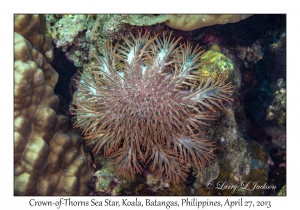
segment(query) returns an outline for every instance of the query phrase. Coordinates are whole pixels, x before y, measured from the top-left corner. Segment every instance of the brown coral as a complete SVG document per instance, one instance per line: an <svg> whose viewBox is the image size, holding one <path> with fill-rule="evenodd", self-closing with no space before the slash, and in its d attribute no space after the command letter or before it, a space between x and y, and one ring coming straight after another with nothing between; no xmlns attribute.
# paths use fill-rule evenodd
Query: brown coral
<svg viewBox="0 0 300 210"><path fill-rule="evenodd" d="M53 57L52 50L52 46L47 47L48 39L44 36L40 34L40 17L35 15L21 15L15 17L15 30L23 33L25 37L30 37L28 40L18 33L14 33L15 37L14 90L14 168L14 189L15 195L82 195L87 194L89 182L93 172L90 165L89 158L84 151L83 144L84 142L78 131L70 128L70 123L67 117L56 112L59 101L58 97L54 93L54 88L58 79L58 74L46 60L44 54L49 61ZM39 52L37 48L43 49L44 55Z"/></svg>
<svg viewBox="0 0 300 210"><path fill-rule="evenodd" d="M242 15L234 14L169 14L166 23L168 26L177 29L187 31L191 31L200 28L213 25L220 24L234 23L247 18L252 15L247 14L249 15L240 14Z"/></svg>
<svg viewBox="0 0 300 210"><path fill-rule="evenodd" d="M116 172L127 177L132 177L136 173L141 173L145 168L155 174L166 177L167 180L179 181L187 176L188 164L201 167L208 163L213 157L214 145L203 137L205 121L213 119L211 112L215 112L214 106L222 109L222 101L231 101L230 96L232 89L231 85L225 83L225 78L220 76L216 81L209 79L203 82L196 71L199 66L199 59L202 53L199 47L193 49L189 43L179 45L179 40L165 35L160 39L157 35L151 38L149 33L140 34L136 37L124 38L125 46L117 44L116 46L107 43L103 56L94 55L96 63L85 69L80 79L74 110L76 114L77 124L83 131L85 138L95 143L94 151L98 153L104 147L104 153L113 159L112 163L116 166Z"/></svg>

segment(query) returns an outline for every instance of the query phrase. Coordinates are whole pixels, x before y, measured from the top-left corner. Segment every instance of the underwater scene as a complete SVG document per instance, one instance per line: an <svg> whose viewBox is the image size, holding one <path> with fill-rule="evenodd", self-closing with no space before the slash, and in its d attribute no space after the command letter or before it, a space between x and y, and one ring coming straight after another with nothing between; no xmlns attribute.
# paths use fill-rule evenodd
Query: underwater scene
<svg viewBox="0 0 300 210"><path fill-rule="evenodd" d="M286 196L286 14L161 14L14 14L14 195L27 196L225 196Z"/></svg>

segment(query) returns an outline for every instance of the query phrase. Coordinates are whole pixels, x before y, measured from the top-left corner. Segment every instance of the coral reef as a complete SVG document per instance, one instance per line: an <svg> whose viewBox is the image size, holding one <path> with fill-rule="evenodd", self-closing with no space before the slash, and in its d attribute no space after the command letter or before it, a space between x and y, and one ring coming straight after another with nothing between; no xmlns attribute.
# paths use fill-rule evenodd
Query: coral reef
<svg viewBox="0 0 300 210"><path fill-rule="evenodd" d="M137 174L132 178L125 178L116 174L115 171L116 166L110 162L112 161L110 158L106 157L102 154L96 156L95 164L96 162L96 171L94 174L94 181L89 194L92 195L154 195L159 190L167 190L169 187L169 182L164 182L163 178L147 173L141 174Z"/></svg>
<svg viewBox="0 0 300 210"><path fill-rule="evenodd" d="M284 124L281 124L277 125L267 126L265 129L266 134L270 142L268 143L270 143L277 148L281 149L285 149L286 147L286 125Z"/></svg>
<svg viewBox="0 0 300 210"><path fill-rule="evenodd" d="M204 195L215 194L212 192L215 188L210 189L206 184L209 183L227 182L233 185L239 185L243 181L248 180L251 169L251 161L252 159L249 151L247 147L248 145L242 136L238 129L235 119L234 113L231 107L227 107L226 112L223 112L221 117L219 118L218 127L212 125L208 130L208 134L210 138L216 140L215 144L220 148L218 156L215 161L217 161L209 167L202 170L196 171L197 177L195 182L192 187L197 195ZM224 195L231 195L235 193L229 190L220 192Z"/></svg>
<svg viewBox="0 0 300 210"><path fill-rule="evenodd" d="M147 15L136 14L132 15L125 15L123 18L122 22L132 25L141 26L153 25L165 22L168 18L168 16L166 15Z"/></svg>
<svg viewBox="0 0 300 210"><path fill-rule="evenodd" d="M120 193L121 187L125 181L124 179L120 179L114 172L115 166L110 164L110 160L109 159L104 157L104 156L99 155L96 157L96 161L95 161L97 165L100 165L100 167L94 174L94 179L95 177L93 188L91 192L88 194L105 195L119 195Z"/></svg>
<svg viewBox="0 0 300 210"><path fill-rule="evenodd" d="M100 154L96 156L96 164L98 167L94 175L94 181L92 189L89 194L92 195L128 195L126 196L135 195L147 196L152 195L189 195L189 193L186 189L184 183L179 183L175 184L167 180L163 177L144 171L143 174L137 174L132 178L127 178L117 175L115 171L116 165L111 164L111 159L102 155L104 154Z"/></svg>
<svg viewBox="0 0 300 210"><path fill-rule="evenodd" d="M248 67L250 62L251 63L255 64L256 63L263 58L263 54L262 52L260 43L257 41L254 43L250 46L244 47L246 46L239 46L236 48L238 57L241 59L245 67Z"/></svg>
<svg viewBox="0 0 300 210"><path fill-rule="evenodd" d="M38 16L40 15L15 15L14 18L14 31L20 34L24 37L33 45L35 49L41 53L46 60L47 62L51 62L54 58L53 53L53 47L50 39L44 35L44 33L46 26L45 17L44 15ZM21 56L23 55L19 55L17 56ZM16 53L18 52L17 50Z"/></svg>
<svg viewBox="0 0 300 210"><path fill-rule="evenodd" d="M271 73L270 75L274 84L281 78L285 80L286 76L286 33L285 28L277 32L277 36L273 38L275 40L272 40L271 44L267 45L264 54L267 60L268 71L272 72Z"/></svg>
<svg viewBox="0 0 300 210"><path fill-rule="evenodd" d="M198 46L194 50L189 43L179 44L179 39L175 40L171 35L156 36L151 37L149 32L144 34L140 32L136 38L131 35L131 39L124 38L125 46L118 44L114 46L108 42L102 56L94 55L96 62L84 70L78 83L78 89L73 110L76 117L76 125L81 128L86 139L95 144L93 152L98 153L104 147L104 153L113 159L112 164L116 165L116 173L125 177L133 177L137 173L141 173L145 170L162 177L177 182L187 176L188 167L192 165L196 167L202 167L212 160L214 147L212 143L205 139L203 126L207 125L207 121L213 120L216 107L223 109L223 101L232 102L230 95L232 91L232 87L229 83L225 83L226 77L219 76L216 80L208 79L206 81L202 80L197 71L202 51Z"/></svg>
<svg viewBox="0 0 300 210"><path fill-rule="evenodd" d="M233 81L234 79L235 72L234 71L234 64L232 60L228 57L225 55L221 53L221 50L217 44L212 43L208 49L201 55L200 60L200 65L198 70L197 71L202 74L200 75L205 78L209 78L212 77L212 79L216 80L219 75L226 76L228 81Z"/></svg>
<svg viewBox="0 0 300 210"><path fill-rule="evenodd" d="M56 48L61 48L70 62L74 63L74 66L81 67L90 60L89 56L89 52L93 51L100 52L104 45L105 40L118 39L119 35L124 28L123 18L129 15L107 15L103 14L95 15L58 15L48 14L46 20L47 31L46 32L47 35L52 38Z"/></svg>
<svg viewBox="0 0 300 210"><path fill-rule="evenodd" d="M271 104L268 108L267 113L267 119L270 120L275 120L278 124L279 125L285 125L286 123L286 88L285 81L281 78L279 79L278 80L276 86L275 97Z"/></svg>
<svg viewBox="0 0 300 210"><path fill-rule="evenodd" d="M280 149L276 151L271 153L271 158L272 162L270 166L269 177L269 182L277 187L276 190L276 191L271 192L271 195L276 195L276 192L279 193L281 188L282 188L282 192L283 194L285 190L287 176L286 175L286 171L287 161L286 152L284 149Z"/></svg>
<svg viewBox="0 0 300 210"><path fill-rule="evenodd" d="M47 30L48 30L47 34L51 35L50 36L57 48L64 47L63 51L66 51L67 47L71 45L74 41L74 38L81 32L87 29L86 22L86 15L62 15L62 18L57 21L54 22L53 26L49 26L48 24ZM51 23L50 20L49 23Z"/></svg>
<svg viewBox="0 0 300 210"><path fill-rule="evenodd" d="M67 58L78 67L82 65L87 62L89 56L88 55L91 46L91 42L88 31L89 31L91 21L88 15L56 15L50 14L46 16L46 23L47 29L46 34L52 39L54 44L55 44L56 48L61 48L62 52L64 52Z"/></svg>
<svg viewBox="0 0 300 210"><path fill-rule="evenodd" d="M14 137L14 195L87 195L89 183L93 173L90 162L90 158L84 151L84 141L77 130L71 128L70 120L65 116L58 113L59 100L53 91L58 79L58 75L49 63L53 58L53 48L50 40L43 33L46 18L42 15L15 15L15 40L14 45L15 49L14 60Z"/></svg>
<svg viewBox="0 0 300 210"><path fill-rule="evenodd" d="M173 28L185 31L190 31L204 27L213 25L220 24L234 23L242 20L247 18L252 15L228 15L230 14L225 15L217 14L213 15L207 14L169 14L166 23L168 26Z"/></svg>
<svg viewBox="0 0 300 210"><path fill-rule="evenodd" d="M118 15L121 22L132 25L137 26L146 26L158 24L165 22L167 26L175 29L179 29L185 31L190 31L207 26L215 25L217 24L221 24L234 23L247 18L252 15L221 15L199 14L192 14L194 15L186 14L172 14L162 15L164 14L154 15L149 14L145 15L139 14L134 14L130 15L127 14L123 15Z"/></svg>
<svg viewBox="0 0 300 210"><path fill-rule="evenodd" d="M249 175L250 171L251 156L247 148L247 144L239 130L235 119L234 112L230 106L224 114L225 116L221 118L225 122L220 123L220 127L216 130L208 132L214 133L212 139L218 139L218 141L222 146L220 153L219 159L220 157L219 163L226 165L230 172L230 176L233 182L233 183L241 180L245 180L245 176Z"/></svg>
<svg viewBox="0 0 300 210"><path fill-rule="evenodd" d="M134 153L142 171L132 176L119 176L118 170L117 149L113 148L112 154L108 154L109 147L126 148L129 141L121 140L114 145L105 143L111 136L101 136L102 148L98 154L94 150L93 157L95 171L89 195L259 195L285 195L286 175L286 86L286 15L257 14L238 22L242 15L205 15L195 14L191 15L155 14L123 14L55 15L47 15L46 34L53 39L55 59L51 64L60 75L59 85L55 85L57 79L51 68L46 66L53 58L51 42L44 34L44 16L18 16L26 18L18 23L18 28L23 30L26 37L41 54L36 54L33 60L42 71L48 84L55 88L60 99L66 100L65 106L57 105L52 93L43 99L43 103L48 103L58 116L62 114L69 116L68 103L65 92L69 95L69 85L72 93L76 90L75 86L92 94L96 91L95 87L84 88L84 77L101 78L100 87L107 80L99 68L99 58L107 66L113 65L123 79L127 64L126 55L120 51L129 52L128 45L133 46L139 36L138 30L143 34L149 30L158 38L148 42L144 41L140 50L149 53L142 58L142 71L154 61L155 44L164 37L168 38L170 33L177 38L182 37L177 46L185 49L187 40L193 46L200 45L203 51L197 62L198 67L192 70L200 77L204 84L210 80L212 85L221 76L228 76L224 83L231 82L234 88L234 101L221 112L203 108L207 115L213 116L216 121L201 121L211 126L202 125L198 126L199 136L211 144L214 156L203 168L186 161L185 181L173 183L170 178L151 170L154 160L149 152L146 158L147 147L140 147L140 151ZM253 187L254 182L265 183L271 189L250 191L240 186L243 181ZM146 112L143 108L148 101L134 107L135 103L127 105L133 110L130 117ZM220 182L227 186L238 186L235 190L215 189L215 185ZM91 153L98 140L86 139L91 143L84 148ZM75 93L73 97L75 102L81 99L80 103L92 101ZM176 63L168 65L166 69L179 68L183 62L180 58ZM187 94L193 85L185 84L179 89ZM161 91L159 83L150 83L155 93ZM105 55L109 47L116 50L111 57ZM173 160L180 165L182 160L172 153ZM102 119L102 128L109 129L104 122L110 119ZM22 157L22 151L16 150L16 158ZM67 129L63 133L68 135L74 132ZM85 117L96 118L92 112ZM215 184L214 188L210 189L208 183ZM77 25L70 25L73 21L77 19ZM72 81L70 86L69 79L78 77ZM77 66L78 72L72 77ZM135 132L128 128L130 135ZM23 100L28 104L29 97ZM232 21L236 24L224 24ZM116 99L111 107L118 103ZM196 82L193 79L185 82ZM114 98L122 99L122 95ZM157 124L161 121L157 116ZM172 23L178 30L173 29ZM158 161L163 156L158 156ZM67 64L64 68L58 68ZM26 19L31 21L27 24Z"/></svg>
<svg viewBox="0 0 300 210"><path fill-rule="evenodd" d="M75 66L80 67L89 62L89 51L95 51L100 54L104 45L107 40L116 41L122 40L120 34L129 35L130 31L136 30L136 27L154 26L150 29L155 32L158 30L153 30L155 26L160 25L167 27L166 25L172 28L188 31L210 25L232 23L249 17L250 15L179 15L168 14L170 15L132 14L121 14L75 15L58 15L48 14L46 23L47 29L46 34L52 38L57 48L62 48L68 58L73 62Z"/></svg>
<svg viewBox="0 0 300 210"><path fill-rule="evenodd" d="M268 171L269 157L264 148L255 142L246 142L239 131L235 119L232 109L228 107L226 112L221 115L217 126L212 125L208 132L211 139L215 139L215 143L218 147L219 153L216 158L203 168L198 168L194 167L194 176L189 175L185 183L176 183L170 182L164 178L151 173L145 172L142 174L136 174L134 178L123 178L117 175L114 170L116 166L111 164L110 158L103 158L103 154L97 155L97 162L101 165L99 170L95 174L95 188L91 194L95 195L158 195L162 196L169 195L207 195L260 195L265 193L265 189L253 189L256 183L267 183ZM223 184L226 186L236 186L236 190L221 188ZM269 187L275 187L274 182Z"/></svg>
<svg viewBox="0 0 300 210"><path fill-rule="evenodd" d="M236 151L237 145L231 144L222 147L221 150L227 153L229 149L239 156L235 157L229 154L224 155L227 160L219 160L209 167L207 167L202 170L197 172L197 178L191 187L191 195L203 195L207 196L214 195L223 195L227 196L232 195L262 195L267 191L263 188L255 188L256 184L261 185L268 183L268 155L264 149L258 144L254 142L250 142L246 143L244 139L239 139L243 144L241 149L237 150ZM268 184L269 188L275 189L277 185L273 184ZM246 153L245 157L241 156Z"/></svg>

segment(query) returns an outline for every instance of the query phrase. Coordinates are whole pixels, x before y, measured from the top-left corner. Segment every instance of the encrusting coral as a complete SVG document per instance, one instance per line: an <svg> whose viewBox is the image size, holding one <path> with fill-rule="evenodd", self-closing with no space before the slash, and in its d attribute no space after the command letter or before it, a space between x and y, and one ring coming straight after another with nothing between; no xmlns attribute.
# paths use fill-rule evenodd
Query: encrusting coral
<svg viewBox="0 0 300 210"><path fill-rule="evenodd" d="M267 113L267 120L272 120L277 121L277 124L280 125L285 125L286 123L286 85L285 81L281 78L277 80L275 95L274 99L271 104L268 108Z"/></svg>
<svg viewBox="0 0 300 210"><path fill-rule="evenodd" d="M247 14L249 15L240 14L242 15L234 14L213 14L215 15L209 14L168 14L168 19L165 24L172 28L181 30L186 31L190 31L207 26L215 25L217 24L221 24L234 23L247 18L252 15Z"/></svg>
<svg viewBox="0 0 300 210"><path fill-rule="evenodd" d="M208 78L212 77L213 80L216 80L218 75L228 76L228 81L233 81L232 77L234 76L234 64L232 60L228 57L225 55L221 53L221 50L217 44L211 44L211 46L201 55L200 60L200 65L198 70L196 71L200 72L202 77L204 77Z"/></svg>
<svg viewBox="0 0 300 210"><path fill-rule="evenodd" d="M14 58L14 153L14 191L15 195L86 195L89 189L88 186L93 173L89 159L84 150L84 141L77 130L71 129L69 119L65 116L57 113L57 109L59 104L59 99L54 93L54 88L58 80L58 74L49 63L53 58L53 48L50 40L40 32L45 20L41 15L15 15L15 32L14 36L15 40L14 45L15 49Z"/></svg>
<svg viewBox="0 0 300 210"><path fill-rule="evenodd" d="M94 55L95 63L90 65L84 70L78 83L78 89L73 110L77 120L76 125L81 128L86 139L95 144L94 152L98 153L104 147L104 154L112 158L112 162L116 167L117 174L132 178L136 173L142 173L145 169L157 175L176 182L186 178L189 166L202 167L208 163L213 157L214 145L204 137L204 131L203 127L207 125L206 121L213 120L214 106L223 109L223 101L231 102L230 94L233 90L230 83L225 83L226 78L221 75L215 80L209 79L201 80L201 73L196 71L200 65L200 58L203 51L198 47L193 49L190 43L180 44L179 39L175 39L172 35L158 35L150 36L149 32L144 33L140 32L135 38L132 34L131 39L123 38L125 46L118 44L114 47L111 43L107 43L102 56Z"/></svg>
<svg viewBox="0 0 300 210"><path fill-rule="evenodd" d="M61 47L63 52L66 52L66 57L78 67L81 67L90 60L89 53L91 51L97 51L99 54L104 46L104 42L108 40L115 41L121 40L120 34L126 35L130 31L137 27L143 26L150 27L157 32L159 27L164 30L166 30L165 24L170 27L169 30L173 30L171 28L187 31L195 30L206 26L210 26L218 24L234 23L245 19L251 15L235 15L203 14L182 14L178 15L174 14L162 14L158 15L146 14L91 14L87 15L81 14L58 14L46 14L46 33L53 41L57 48Z"/></svg>

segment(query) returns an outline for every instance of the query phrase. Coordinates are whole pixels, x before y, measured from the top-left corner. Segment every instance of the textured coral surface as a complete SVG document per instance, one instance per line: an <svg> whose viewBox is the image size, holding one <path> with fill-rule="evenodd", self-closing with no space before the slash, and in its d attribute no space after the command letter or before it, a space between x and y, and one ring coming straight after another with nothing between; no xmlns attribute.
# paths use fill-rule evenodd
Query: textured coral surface
<svg viewBox="0 0 300 210"><path fill-rule="evenodd" d="M217 24L221 24L234 23L244 19L250 16L251 15L243 15L233 14L235 15L227 14L213 14L215 15L209 14L178 14L169 14L166 23L169 27L186 31L190 31L207 26L215 25Z"/></svg>
<svg viewBox="0 0 300 210"><path fill-rule="evenodd" d="M58 79L58 75L49 63L53 58L53 48L49 39L40 33L43 23L43 18L38 15L15 15L15 40L14 45L15 49L14 60L14 127L14 189L15 195L83 195L87 194L92 172L90 165L89 157L85 154L83 145L84 141L77 130L71 129L69 119L65 116L57 113L59 101L58 97L54 93L54 88Z"/></svg>

